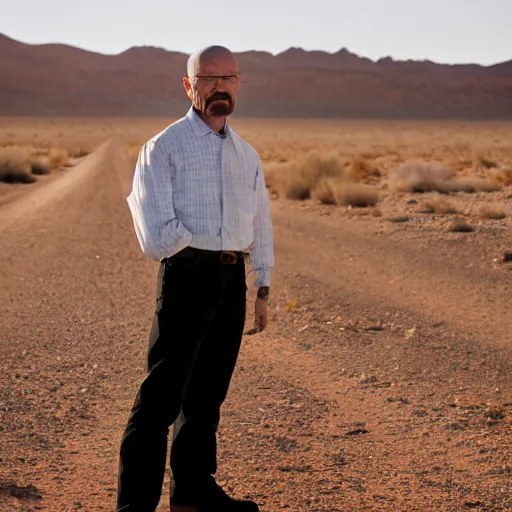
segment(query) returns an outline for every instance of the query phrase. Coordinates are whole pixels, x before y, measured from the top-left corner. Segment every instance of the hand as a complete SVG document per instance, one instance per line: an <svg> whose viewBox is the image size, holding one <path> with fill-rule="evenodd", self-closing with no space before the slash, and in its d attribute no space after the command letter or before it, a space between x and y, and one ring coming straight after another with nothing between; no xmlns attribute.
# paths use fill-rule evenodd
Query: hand
<svg viewBox="0 0 512 512"><path fill-rule="evenodd" d="M268 323L268 314L267 305L269 297L269 286L259 287L257 294L257 297L255 303L255 310L254 327L247 332L247 334L252 335L263 331L266 327Z"/></svg>
<svg viewBox="0 0 512 512"><path fill-rule="evenodd" d="M267 299L256 298L255 305L255 318L254 333L262 332L266 328L268 321Z"/></svg>

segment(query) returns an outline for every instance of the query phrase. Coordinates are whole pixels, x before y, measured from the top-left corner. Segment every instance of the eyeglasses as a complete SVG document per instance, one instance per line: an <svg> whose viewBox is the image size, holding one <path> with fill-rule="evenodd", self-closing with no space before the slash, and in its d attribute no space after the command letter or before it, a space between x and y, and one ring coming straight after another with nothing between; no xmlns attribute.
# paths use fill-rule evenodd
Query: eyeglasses
<svg viewBox="0 0 512 512"><path fill-rule="evenodd" d="M234 75L196 75L192 78L199 80L205 84L209 85L213 85L219 80L225 83L234 85L238 83L240 79L239 75L232 74Z"/></svg>

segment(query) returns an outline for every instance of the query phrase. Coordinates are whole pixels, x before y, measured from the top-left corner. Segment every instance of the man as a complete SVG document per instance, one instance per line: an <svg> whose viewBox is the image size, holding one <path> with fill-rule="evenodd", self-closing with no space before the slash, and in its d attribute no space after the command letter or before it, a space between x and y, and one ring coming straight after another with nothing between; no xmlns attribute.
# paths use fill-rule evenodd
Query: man
<svg viewBox="0 0 512 512"><path fill-rule="evenodd" d="M140 153L128 202L142 251L160 262L156 307L148 348L148 373L138 391L121 443L117 510L127 512L154 512L159 502L164 475L169 427L181 416L171 449L170 461L174 482L171 503L171 512L251 512L259 510L255 502L232 499L215 483L216 461L216 432L220 417L220 408L226 396L240 347L246 312L246 291L245 258L250 254L258 288L255 310L255 331L262 331L266 326L270 273L274 266L273 241L269 202L260 160L255 150L229 127L227 119L234 109L240 86L238 66L232 52L216 45L190 56L183 84L192 106L187 115L145 144Z"/></svg>

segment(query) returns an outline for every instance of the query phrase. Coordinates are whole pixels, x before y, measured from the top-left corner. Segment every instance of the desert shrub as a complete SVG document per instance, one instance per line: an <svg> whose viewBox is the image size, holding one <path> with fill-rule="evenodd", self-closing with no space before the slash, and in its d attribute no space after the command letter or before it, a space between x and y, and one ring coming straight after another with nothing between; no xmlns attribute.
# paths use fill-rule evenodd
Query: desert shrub
<svg viewBox="0 0 512 512"><path fill-rule="evenodd" d="M361 207L374 206L378 203L379 197L378 191L374 186L358 183L354 183L343 181L338 181L335 193L336 204L343 205Z"/></svg>
<svg viewBox="0 0 512 512"><path fill-rule="evenodd" d="M331 204L360 207L375 206L379 199L379 194L377 189L373 186L365 184L352 182L342 178L324 178L318 184L313 193L313 197L325 204Z"/></svg>
<svg viewBox="0 0 512 512"><path fill-rule="evenodd" d="M509 186L512 185L512 169L502 169L495 171L491 176L491 180L499 185L505 186Z"/></svg>
<svg viewBox="0 0 512 512"><path fill-rule="evenodd" d="M69 156L67 150L63 149L55 148L51 148L49 152L50 164L52 169L65 166L69 164Z"/></svg>
<svg viewBox="0 0 512 512"><path fill-rule="evenodd" d="M294 200L306 200L311 198L311 187L303 184L290 183L286 188L286 193L285 191L286 198Z"/></svg>
<svg viewBox="0 0 512 512"><path fill-rule="evenodd" d="M278 193L284 192L285 184L288 179L289 170L289 166L287 164L277 163L271 162L273 163L266 164L264 169L264 173L266 185L273 193L279 192Z"/></svg>
<svg viewBox="0 0 512 512"><path fill-rule="evenodd" d="M437 191L443 193L450 192L450 187L446 184L454 175L453 171L449 170L446 166L440 163L436 163L413 161L409 161L401 165L395 173L392 179L395 188L401 192L422 193Z"/></svg>
<svg viewBox="0 0 512 512"><path fill-rule="evenodd" d="M82 158L90 154L90 150L83 148L77 148L70 151L69 152L69 157L74 158Z"/></svg>
<svg viewBox="0 0 512 512"><path fill-rule="evenodd" d="M375 205L378 201L378 192L376 188L359 182L369 180L369 176L376 176L377 172L370 166L366 167L359 161L354 161L348 171L345 168L345 163L336 155L324 155L314 152L306 155L302 158L285 164L273 163L265 167L266 185L273 193L282 191L288 199L303 200L314 198L325 204L364 206Z"/></svg>
<svg viewBox="0 0 512 512"><path fill-rule="evenodd" d="M427 201L422 205L421 210L422 213L449 214L457 213L457 209L453 205L447 201L443 199L433 200Z"/></svg>
<svg viewBox="0 0 512 512"><path fill-rule="evenodd" d="M494 192L500 190L501 186L498 182L476 177L455 177L454 172L440 163L416 162L406 162L397 170L392 179L392 182L395 189L403 192L418 193L423 193L435 191L446 194L457 192L473 193L476 192Z"/></svg>
<svg viewBox="0 0 512 512"><path fill-rule="evenodd" d="M497 208L484 205L480 208L479 215L483 218L495 220L500 220L505 218L506 217L506 213L504 211Z"/></svg>
<svg viewBox="0 0 512 512"><path fill-rule="evenodd" d="M336 156L326 156L315 153L309 153L303 159L283 165L281 171L281 175L277 182L281 181L287 198L301 200L310 198L313 192L323 178L330 178L341 177L345 175L345 170L343 162Z"/></svg>
<svg viewBox="0 0 512 512"><path fill-rule="evenodd" d="M337 204L336 203L333 180L331 179L325 178L319 181L317 186L313 192L313 198L314 198L324 204L333 205Z"/></svg>
<svg viewBox="0 0 512 512"><path fill-rule="evenodd" d="M495 168L498 166L497 162L490 160L484 157L481 157L480 160L480 164L484 167L489 169L491 168Z"/></svg>
<svg viewBox="0 0 512 512"><path fill-rule="evenodd" d="M361 158L357 158L352 161L350 168L350 177L353 181L366 183L378 181L382 175L381 171L374 165L365 160Z"/></svg>
<svg viewBox="0 0 512 512"><path fill-rule="evenodd" d="M31 175L31 169L28 151L18 147L13 146L9 147L0 148L0 181L8 183L31 183L37 180Z"/></svg>
<svg viewBox="0 0 512 512"><path fill-rule="evenodd" d="M32 156L30 159L31 173L35 175L45 175L50 173L51 169L51 164L49 158L46 156L39 155L37 156Z"/></svg>
<svg viewBox="0 0 512 512"><path fill-rule="evenodd" d="M504 419L506 416L506 411L505 407L501 405L497 405L497 406L490 407L489 409L485 411L485 414L488 419L493 420L495 421Z"/></svg>
<svg viewBox="0 0 512 512"><path fill-rule="evenodd" d="M467 193L484 192L495 192L500 190L501 186L497 183L486 179L470 177L464 177L451 180L447 184L451 192L463 192Z"/></svg>

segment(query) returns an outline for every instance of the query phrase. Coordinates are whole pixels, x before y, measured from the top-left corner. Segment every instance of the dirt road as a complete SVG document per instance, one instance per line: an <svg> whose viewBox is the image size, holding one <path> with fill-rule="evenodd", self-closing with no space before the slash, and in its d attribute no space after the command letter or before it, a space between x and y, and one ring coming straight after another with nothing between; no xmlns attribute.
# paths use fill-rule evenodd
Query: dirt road
<svg viewBox="0 0 512 512"><path fill-rule="evenodd" d="M373 218L342 219L334 210L321 210L273 201L277 264L272 287L272 324L264 335L247 336L221 421L219 481L235 494L255 498L265 512L286 510L319 512L512 510L512 328L510 322L511 267L494 262L511 233L490 231L453 234L410 230ZM156 265L139 252L125 198L130 190L132 170L119 140L110 140L77 167L0 206L0 282L2 371L0 378L0 510L95 511L114 510L118 444L134 393L143 374L147 335L153 310ZM160 510L168 510L165 491Z"/></svg>

